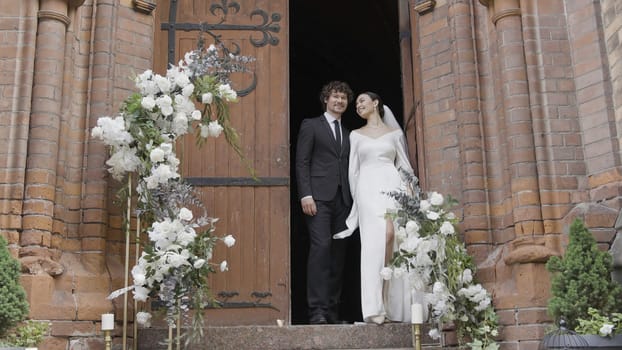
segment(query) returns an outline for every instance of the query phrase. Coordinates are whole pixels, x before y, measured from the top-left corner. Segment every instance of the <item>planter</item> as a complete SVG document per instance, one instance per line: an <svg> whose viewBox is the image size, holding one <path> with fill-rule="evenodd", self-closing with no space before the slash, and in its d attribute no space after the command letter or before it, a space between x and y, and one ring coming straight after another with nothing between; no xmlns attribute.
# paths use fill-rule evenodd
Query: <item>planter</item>
<svg viewBox="0 0 622 350"><path fill-rule="evenodd" d="M581 335L587 342L590 349L611 350L618 349L622 349L622 335L619 334L612 337L604 337L597 335Z"/></svg>

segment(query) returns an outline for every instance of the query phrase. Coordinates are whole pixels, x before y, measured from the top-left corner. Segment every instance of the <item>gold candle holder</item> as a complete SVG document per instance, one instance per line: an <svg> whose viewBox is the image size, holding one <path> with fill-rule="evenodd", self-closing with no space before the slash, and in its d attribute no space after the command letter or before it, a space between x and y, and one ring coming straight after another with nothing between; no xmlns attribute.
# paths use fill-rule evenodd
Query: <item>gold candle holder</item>
<svg viewBox="0 0 622 350"><path fill-rule="evenodd" d="M109 330L104 330L105 349L106 350L111 350L112 348L112 342L111 331Z"/></svg>
<svg viewBox="0 0 622 350"><path fill-rule="evenodd" d="M422 349L421 342L421 325L419 324L412 324L413 345L413 346L415 350L420 350Z"/></svg>

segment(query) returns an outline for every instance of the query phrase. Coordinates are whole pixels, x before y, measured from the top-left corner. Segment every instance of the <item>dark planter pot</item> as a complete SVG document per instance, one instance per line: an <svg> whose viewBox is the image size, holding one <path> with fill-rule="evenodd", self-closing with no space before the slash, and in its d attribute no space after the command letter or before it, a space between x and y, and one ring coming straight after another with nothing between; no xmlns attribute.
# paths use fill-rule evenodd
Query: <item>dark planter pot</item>
<svg viewBox="0 0 622 350"><path fill-rule="evenodd" d="M581 335L586 341L590 349L609 350L622 349L622 335L616 335L612 337L604 337L597 335Z"/></svg>

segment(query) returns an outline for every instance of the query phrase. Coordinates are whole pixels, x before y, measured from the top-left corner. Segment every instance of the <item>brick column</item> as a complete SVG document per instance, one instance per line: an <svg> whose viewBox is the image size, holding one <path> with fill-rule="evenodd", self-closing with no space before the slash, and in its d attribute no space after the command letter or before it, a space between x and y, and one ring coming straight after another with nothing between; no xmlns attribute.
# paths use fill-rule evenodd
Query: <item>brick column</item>
<svg viewBox="0 0 622 350"><path fill-rule="evenodd" d="M453 40L453 49L456 61L454 77L455 81L456 113L458 140L457 144L461 155L460 164L463 180L462 189L464 241L469 247L469 252L476 257L476 261L480 262L486 259L491 249L489 210L487 199L483 148L482 137L482 117L480 109L479 98L478 74L473 23L474 19L473 2L466 0L453 0L449 6L449 23Z"/></svg>
<svg viewBox="0 0 622 350"><path fill-rule="evenodd" d="M510 188L512 199L512 214L514 230L517 237L543 234L543 228L536 159L529 94L520 10L518 0L495 0L493 20L496 26L499 43L499 68L501 73L503 106L505 120L506 146L508 158L510 175Z"/></svg>
<svg viewBox="0 0 622 350"><path fill-rule="evenodd" d="M69 23L67 0L41 0L40 4L35 53L33 91L26 168L23 214L23 230L20 237L21 255L49 258L49 249L51 241L56 187L56 174L59 144L64 65L66 27Z"/></svg>

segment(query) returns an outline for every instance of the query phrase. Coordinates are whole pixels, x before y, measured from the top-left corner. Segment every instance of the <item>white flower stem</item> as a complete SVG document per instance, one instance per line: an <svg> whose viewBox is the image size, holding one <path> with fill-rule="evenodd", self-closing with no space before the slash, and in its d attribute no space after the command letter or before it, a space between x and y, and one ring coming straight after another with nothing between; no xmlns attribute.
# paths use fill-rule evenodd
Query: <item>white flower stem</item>
<svg viewBox="0 0 622 350"><path fill-rule="evenodd" d="M138 265L139 258L139 254L140 244L139 246L140 238L140 216L141 215L137 214L136 225L136 230L135 253L135 265ZM133 330L133 349L138 349L138 323L134 315ZM134 311L135 315L138 311L138 301L134 298Z"/></svg>
<svg viewBox="0 0 622 350"><path fill-rule="evenodd" d="M131 201L132 190L131 181L131 175L128 175L128 184L127 205L127 209L126 216L127 214L126 233L126 241L124 275L124 287L127 288L129 284L129 263L130 241L130 235L131 227L130 229ZM127 291L124 295L123 320L123 332L122 334L123 350L126 350L127 346L127 333L128 311L128 294Z"/></svg>

